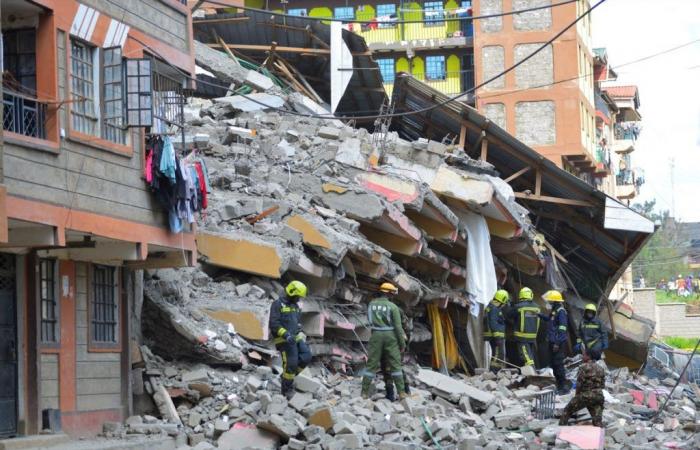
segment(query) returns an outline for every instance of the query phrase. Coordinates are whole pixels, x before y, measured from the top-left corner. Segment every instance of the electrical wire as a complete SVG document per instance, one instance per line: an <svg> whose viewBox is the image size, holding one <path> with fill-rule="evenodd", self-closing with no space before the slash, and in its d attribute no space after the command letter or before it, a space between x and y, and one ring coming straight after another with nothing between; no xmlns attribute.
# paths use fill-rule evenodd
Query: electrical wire
<svg viewBox="0 0 700 450"><path fill-rule="evenodd" d="M458 18L452 17L447 17L431 19L413 20L391 21L361 20L354 20L322 17L298 16L274 11L255 8L244 6L233 6L214 0L207 0L207 3L237 9L281 17L299 20L300 19L312 21L335 22L358 24L386 24L390 25L432 22L442 22L467 20L471 21L502 17L547 9L551 9L555 7L562 6L579 1L577 0L565 0L558 3L505 12ZM432 10L408 10L405 12L414 13L418 13ZM192 22L195 26L198 21L196 20ZM200 21L206 23L207 18ZM443 10L444 15L447 10ZM441 11L433 11L438 13Z"/></svg>
<svg viewBox="0 0 700 450"><path fill-rule="evenodd" d="M342 119L347 120L372 120L380 118L396 118L416 115L428 112L453 102L483 87L497 79L513 71L545 49L580 21L592 13L591 12L608 0L599 0L596 4L592 6L584 12L564 28L530 54L518 62L496 75L473 87L468 90L427 107L411 111L396 113L353 116L339 116L324 114L305 114L283 108L273 107L245 94L239 94L244 98L265 108L274 111L284 114L301 117L334 120ZM145 43L130 35L129 38L138 42L146 48L165 61L169 65L179 72L188 79L194 79L190 75L186 73L179 68L167 62L165 58Z"/></svg>

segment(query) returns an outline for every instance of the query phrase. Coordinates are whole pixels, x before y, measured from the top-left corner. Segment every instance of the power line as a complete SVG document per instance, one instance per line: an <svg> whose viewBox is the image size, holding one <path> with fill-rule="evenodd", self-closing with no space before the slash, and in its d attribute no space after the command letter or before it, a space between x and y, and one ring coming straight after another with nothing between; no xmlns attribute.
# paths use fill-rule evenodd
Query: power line
<svg viewBox="0 0 700 450"><path fill-rule="evenodd" d="M410 116L428 112L455 101L483 87L497 79L511 72L535 56L542 51L588 15L607 0L600 0L595 4L579 16L572 22L539 47L533 52L520 61L511 66L500 73L473 87L468 90L430 106L412 111L398 113L352 116L339 116L324 114L308 114L300 113L283 108L272 107L254 98L243 94L239 94L244 98L265 108L271 110L284 114L308 118L312 118L334 120L342 119L349 120L371 120L379 118L394 118ZM187 78L197 80L177 67L171 64L159 53L140 40L132 36L128 37L138 42L146 48L162 59L168 64ZM220 88L221 86L205 82L204 84L216 86ZM269 13L269 11L257 10L262 11Z"/></svg>
<svg viewBox="0 0 700 450"><path fill-rule="evenodd" d="M313 21L350 23L355 24L384 24L393 25L398 24L427 23L458 21L466 20L471 21L502 17L553 8L576 2L579 0L565 0L558 3L505 12L466 17L437 17L433 19L390 21L362 20L354 20L322 17L300 16L244 6L236 6L232 8L281 17ZM232 5L212 0L207 0L207 3L230 8ZM418 12L433 11L440 14L440 11L428 10L407 10L407 12L420 13ZM206 19L194 21L194 23L206 23ZM441 11L445 15L445 9Z"/></svg>

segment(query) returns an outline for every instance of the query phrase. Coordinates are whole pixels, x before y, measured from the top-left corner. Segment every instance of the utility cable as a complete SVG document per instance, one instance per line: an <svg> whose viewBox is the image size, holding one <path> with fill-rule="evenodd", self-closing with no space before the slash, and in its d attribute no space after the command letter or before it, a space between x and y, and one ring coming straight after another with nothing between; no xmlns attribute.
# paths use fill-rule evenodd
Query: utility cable
<svg viewBox="0 0 700 450"><path fill-rule="evenodd" d="M526 57L498 74L475 86L466 91L427 107L411 111L396 113L353 116L339 116L324 114L308 114L300 113L283 108L273 107L247 95L243 94L239 94L244 98L267 109L281 113L301 117L334 120L372 120L380 118L393 118L411 116L428 112L456 101L461 98L483 87L497 79L513 71L545 49L580 21L590 14L598 7L608 0L599 0L597 3L584 12L568 25ZM190 75L186 73L179 68L167 62L166 58L139 39L131 36L128 37L138 42L159 57L176 70L189 79L194 79Z"/></svg>
<svg viewBox="0 0 700 450"><path fill-rule="evenodd" d="M496 18L553 8L576 2L579 0L566 0L556 3L505 12L481 15L479 16L454 17L440 17L418 20L401 20L393 21L359 20L334 18L303 16L292 15L269 10L261 9L244 6L233 6L214 0L207 0L207 3L237 9L292 19L326 22L340 22L346 24L385 24L390 25L420 23L434 23L454 21L466 21L483 20L492 18ZM429 12L448 14L450 10L402 10L411 14ZM209 19L193 20L193 25L197 25L198 22L206 24Z"/></svg>

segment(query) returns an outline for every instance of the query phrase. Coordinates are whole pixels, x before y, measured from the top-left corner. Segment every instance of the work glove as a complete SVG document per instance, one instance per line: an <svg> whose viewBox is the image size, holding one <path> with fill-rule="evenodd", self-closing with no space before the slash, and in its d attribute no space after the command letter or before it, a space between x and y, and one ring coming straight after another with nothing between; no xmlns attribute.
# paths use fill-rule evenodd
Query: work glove
<svg viewBox="0 0 700 450"><path fill-rule="evenodd" d="M297 342L304 341L306 340L306 335L302 332L298 332L295 338L296 343Z"/></svg>
<svg viewBox="0 0 700 450"><path fill-rule="evenodd" d="M296 343L294 338L291 334L287 333L285 339L288 344L293 345Z"/></svg>

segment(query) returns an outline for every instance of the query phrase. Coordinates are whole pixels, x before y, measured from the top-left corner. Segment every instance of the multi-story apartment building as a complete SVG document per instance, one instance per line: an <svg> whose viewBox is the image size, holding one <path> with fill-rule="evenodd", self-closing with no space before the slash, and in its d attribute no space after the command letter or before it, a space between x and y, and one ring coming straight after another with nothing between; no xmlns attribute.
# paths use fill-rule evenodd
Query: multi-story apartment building
<svg viewBox="0 0 700 450"><path fill-rule="evenodd" d="M17 0L1 2L3 81L3 127L0 151L0 412L0 438L35 434L60 422L64 431L76 436L99 432L103 421L122 420L130 411L132 367L133 316L142 298L142 268L192 264L196 254L193 232L172 233L168 227L168 213L157 201L145 180L146 140L178 123L178 105L194 71L191 16L184 0L131 0L127 1L69 0Z"/></svg>
<svg viewBox="0 0 700 450"><path fill-rule="evenodd" d="M405 72L447 94L456 94L468 90L474 86L472 41L473 37L473 28L470 20L472 1L391 1L379 0L373 2L350 0L333 0L329 2L320 2L316 0L296 0L292 2L276 0L246 0L246 6L284 12L291 15L343 19L348 29L364 37L380 68L387 92L390 96L395 74Z"/></svg>

